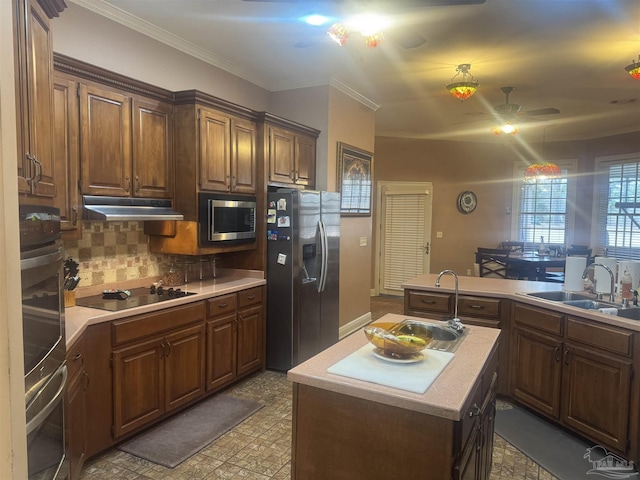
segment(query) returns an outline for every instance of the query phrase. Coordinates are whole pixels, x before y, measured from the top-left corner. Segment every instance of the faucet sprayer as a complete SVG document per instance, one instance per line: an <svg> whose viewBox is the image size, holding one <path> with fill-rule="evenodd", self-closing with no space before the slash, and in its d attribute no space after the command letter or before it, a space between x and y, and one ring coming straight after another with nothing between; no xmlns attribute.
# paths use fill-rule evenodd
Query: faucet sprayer
<svg viewBox="0 0 640 480"><path fill-rule="evenodd" d="M464 326L460 321L458 317L458 277L456 273L452 270L442 270L438 275L435 284L436 287L440 288L440 280L443 275L448 274L454 277L455 298L454 313L454 317L447 322L449 327L457 331L461 331L464 327Z"/></svg>

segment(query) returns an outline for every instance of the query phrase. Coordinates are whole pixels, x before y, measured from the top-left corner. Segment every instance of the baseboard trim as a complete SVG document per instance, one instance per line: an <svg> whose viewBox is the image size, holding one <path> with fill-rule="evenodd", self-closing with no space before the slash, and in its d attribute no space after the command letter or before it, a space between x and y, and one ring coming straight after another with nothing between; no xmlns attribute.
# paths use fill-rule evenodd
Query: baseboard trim
<svg viewBox="0 0 640 480"><path fill-rule="evenodd" d="M371 312L366 313L366 314L359 317L344 325L339 328L339 338L342 339L347 336L361 328L371 322L372 318L371 316Z"/></svg>

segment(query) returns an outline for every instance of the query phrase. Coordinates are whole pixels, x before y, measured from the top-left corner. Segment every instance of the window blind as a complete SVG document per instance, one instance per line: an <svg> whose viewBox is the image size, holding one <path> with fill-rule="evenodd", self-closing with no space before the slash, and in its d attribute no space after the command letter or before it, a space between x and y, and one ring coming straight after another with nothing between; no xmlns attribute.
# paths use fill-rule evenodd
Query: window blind
<svg viewBox="0 0 640 480"><path fill-rule="evenodd" d="M385 238L385 243L383 251L384 257L384 289L400 290L403 282L423 273L425 241L424 237L425 223L425 191L421 194L404 194L385 192L385 201L386 205L384 218Z"/></svg>

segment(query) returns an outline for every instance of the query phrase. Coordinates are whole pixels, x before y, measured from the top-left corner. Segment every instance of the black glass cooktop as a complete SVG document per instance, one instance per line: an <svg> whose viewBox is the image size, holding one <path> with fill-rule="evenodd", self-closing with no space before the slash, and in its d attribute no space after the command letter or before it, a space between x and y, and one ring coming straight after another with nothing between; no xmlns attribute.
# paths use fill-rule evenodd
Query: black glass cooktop
<svg viewBox="0 0 640 480"><path fill-rule="evenodd" d="M153 288L140 287L126 291L108 291L108 293L92 296L80 298L77 298L76 305L81 306L111 311L118 311L141 306L172 300L186 296L195 295L195 292L188 292L184 291L179 288L166 288L157 290ZM127 292L121 294L118 292Z"/></svg>

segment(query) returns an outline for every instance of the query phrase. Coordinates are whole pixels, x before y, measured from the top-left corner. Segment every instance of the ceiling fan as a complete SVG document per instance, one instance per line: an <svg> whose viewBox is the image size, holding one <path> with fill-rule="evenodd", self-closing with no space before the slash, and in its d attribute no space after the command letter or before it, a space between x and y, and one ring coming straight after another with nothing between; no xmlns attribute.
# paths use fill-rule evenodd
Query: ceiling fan
<svg viewBox="0 0 640 480"><path fill-rule="evenodd" d="M505 102L494 107L495 115L503 117L506 120L512 120L515 118L534 121L539 120L534 117L561 113L558 109L551 107L526 111L523 112L521 105L509 102L509 96L515 88L514 86L504 86L500 89L505 95ZM470 112L465 115L474 116L479 116L490 115L490 113L484 112Z"/></svg>
<svg viewBox="0 0 640 480"><path fill-rule="evenodd" d="M241 0L247 2L272 3L294 3L302 6L307 5L317 5L326 4L334 6L351 7L359 9L379 7L383 9L391 8L396 11L399 9L412 9L426 7L445 6L468 5L475 5L484 4L487 0L396 0L391 3L384 0ZM390 36L393 42L406 49L411 49L416 48L426 43L426 39L416 32L406 30L400 31L392 32ZM299 42L300 45L308 46L309 42Z"/></svg>

